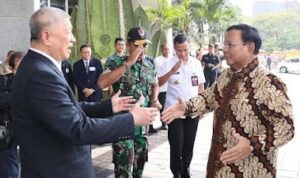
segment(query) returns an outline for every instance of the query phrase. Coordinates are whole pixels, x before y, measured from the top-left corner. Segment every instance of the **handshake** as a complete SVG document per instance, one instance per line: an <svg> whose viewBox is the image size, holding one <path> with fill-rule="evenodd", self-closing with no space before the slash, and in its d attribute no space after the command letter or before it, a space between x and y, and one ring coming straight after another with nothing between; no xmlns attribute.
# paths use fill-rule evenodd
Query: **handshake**
<svg viewBox="0 0 300 178"><path fill-rule="evenodd" d="M140 97L138 102L135 104L133 104L135 101L132 96L119 97L119 96L121 93L120 89L111 99L112 105L113 113L121 112L122 111L128 111L133 115L134 121L134 125L137 126L141 126L148 125L152 124L152 121L154 121L156 116L159 115L159 111L158 109L154 107L146 108L140 107L144 102L144 97L142 96Z"/></svg>

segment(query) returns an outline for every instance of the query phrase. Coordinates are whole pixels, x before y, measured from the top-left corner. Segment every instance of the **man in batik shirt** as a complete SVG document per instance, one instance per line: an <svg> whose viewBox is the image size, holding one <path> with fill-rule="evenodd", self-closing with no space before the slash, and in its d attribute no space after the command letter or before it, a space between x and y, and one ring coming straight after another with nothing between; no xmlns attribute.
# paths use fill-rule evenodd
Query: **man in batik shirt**
<svg viewBox="0 0 300 178"><path fill-rule="evenodd" d="M259 62L256 56L261 45L261 40L258 31L253 27L244 24L240 24L229 27L226 34L223 50L227 63L231 68L224 71L210 89L199 96L193 98L186 102L180 99L178 104L174 105L164 112L162 119L169 122L181 115L194 115L214 111L214 125L211 146L207 168L207 178L269 178L276 177L277 152L279 147L285 144L293 138L294 134L294 127L291 103L287 95L286 87L284 83L274 75L259 66Z"/></svg>
<svg viewBox="0 0 300 178"><path fill-rule="evenodd" d="M121 96L133 96L136 101L142 96L144 99L143 107L147 107L150 101L153 107L159 107L158 97L159 89L154 68L151 62L146 59L147 46L150 42L146 31L140 27L133 27L128 33L126 46L129 52L129 56L118 57L112 60L106 65L104 73L100 77L98 81L98 87L103 88L112 85L114 93L121 89ZM131 140L121 141L113 144L113 161L115 165L115 177L122 177L127 178L138 177L142 177L144 165L147 160L148 148L148 143L147 141L148 137L147 128L144 126L140 127L135 127L135 139Z"/></svg>

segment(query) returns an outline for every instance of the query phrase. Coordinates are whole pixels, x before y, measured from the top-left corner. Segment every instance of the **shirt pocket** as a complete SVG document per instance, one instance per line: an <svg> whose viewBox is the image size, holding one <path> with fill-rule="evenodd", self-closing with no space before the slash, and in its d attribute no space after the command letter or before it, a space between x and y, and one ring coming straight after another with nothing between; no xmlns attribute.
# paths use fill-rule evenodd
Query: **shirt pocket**
<svg viewBox="0 0 300 178"><path fill-rule="evenodd" d="M120 80L120 89L127 92L132 92L134 89L134 87L136 83L136 78L135 71L129 70L127 70L122 76Z"/></svg>
<svg viewBox="0 0 300 178"><path fill-rule="evenodd" d="M146 76L148 79L148 84L152 86L154 86L156 84L156 80L155 73L154 69L150 68L146 68L145 70Z"/></svg>

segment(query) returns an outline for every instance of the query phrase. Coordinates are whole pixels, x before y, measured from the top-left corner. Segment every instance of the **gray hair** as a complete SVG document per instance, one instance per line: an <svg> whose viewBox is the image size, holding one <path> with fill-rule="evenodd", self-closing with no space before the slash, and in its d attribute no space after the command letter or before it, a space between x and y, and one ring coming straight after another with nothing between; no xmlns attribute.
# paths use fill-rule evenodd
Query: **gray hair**
<svg viewBox="0 0 300 178"><path fill-rule="evenodd" d="M34 41L32 40L38 41L40 40L42 32L44 31L44 29L50 26L55 23L59 22L60 19L65 18L70 18L70 16L64 11L60 9L52 7L43 7L36 11L31 17L29 22L31 37L30 41Z"/></svg>

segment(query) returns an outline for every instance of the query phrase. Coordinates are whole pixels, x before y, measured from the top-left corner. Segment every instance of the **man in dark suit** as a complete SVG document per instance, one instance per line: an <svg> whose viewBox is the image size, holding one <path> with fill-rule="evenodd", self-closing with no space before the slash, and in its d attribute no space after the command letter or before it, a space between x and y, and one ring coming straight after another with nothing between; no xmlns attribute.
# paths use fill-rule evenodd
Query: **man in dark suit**
<svg viewBox="0 0 300 178"><path fill-rule="evenodd" d="M62 67L62 71L65 78L71 88L74 93L75 93L75 89L73 76L72 67L71 63L67 60L63 60L61 64Z"/></svg>
<svg viewBox="0 0 300 178"><path fill-rule="evenodd" d="M75 86L76 84L78 91L78 100L81 101L93 102L97 101L101 101L102 97L102 89L99 89L97 85L97 81L99 76L100 76L103 71L102 65L100 61L101 60L91 58L92 51L90 46L86 44L85 44L80 47L80 54L83 58L75 63L74 64L74 78Z"/></svg>
<svg viewBox="0 0 300 178"><path fill-rule="evenodd" d="M95 174L92 165L90 144L112 142L128 139L132 139L134 135L134 125L140 126L150 124L158 111L153 108L142 108L138 106L143 102L141 98L137 104L133 105L127 103L132 101L131 97L120 98L118 93L110 99L102 102L89 103L85 102L81 103L77 103L73 93L63 76L60 64L63 59L69 58L72 46L75 41L72 31L72 27L69 15L60 9L49 7L39 9L30 17L31 47L21 63L14 79L12 93L12 122L18 142L20 146L21 170L21 178L94 178ZM131 108L128 113L112 117L113 113L127 110Z"/></svg>

